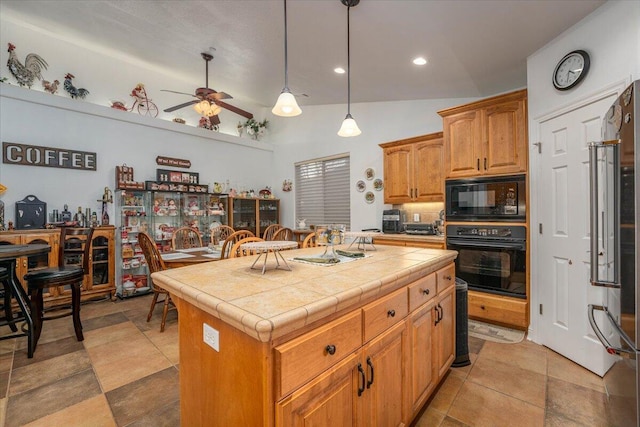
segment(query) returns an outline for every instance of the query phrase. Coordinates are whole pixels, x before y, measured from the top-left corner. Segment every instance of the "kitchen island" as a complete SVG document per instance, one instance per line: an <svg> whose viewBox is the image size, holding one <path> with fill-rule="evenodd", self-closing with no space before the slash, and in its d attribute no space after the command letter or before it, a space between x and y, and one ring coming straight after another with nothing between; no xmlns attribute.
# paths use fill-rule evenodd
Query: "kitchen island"
<svg viewBox="0 0 640 427"><path fill-rule="evenodd" d="M153 282L170 292L179 309L181 425L214 425L289 426L299 422L341 425L408 425L417 414L454 360L455 328L454 251L401 247L383 246L361 258L327 266L295 262L293 257L314 257L323 253L324 248L310 248L283 252L293 270L268 270L264 275L250 268L255 257L243 257L160 272L152 275Z"/></svg>

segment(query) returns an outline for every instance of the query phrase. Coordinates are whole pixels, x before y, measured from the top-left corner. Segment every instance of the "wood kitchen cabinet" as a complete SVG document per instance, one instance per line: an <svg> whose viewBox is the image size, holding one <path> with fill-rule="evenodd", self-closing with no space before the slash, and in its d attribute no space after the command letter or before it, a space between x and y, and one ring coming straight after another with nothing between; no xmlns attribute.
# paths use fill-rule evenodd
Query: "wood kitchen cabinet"
<svg viewBox="0 0 640 427"><path fill-rule="evenodd" d="M438 112L443 118L444 160L445 178L474 177L481 175L500 175L527 172L527 90L521 90L507 94L444 110Z"/></svg>
<svg viewBox="0 0 640 427"><path fill-rule="evenodd" d="M115 291L115 226L104 226L95 228L92 239L90 266L83 282L81 297L82 301L110 295ZM17 259L16 270L17 276L26 291L27 285L23 278L27 272L39 269L58 266L58 258L60 229L44 229L40 230L20 230L0 232L0 244L48 244L52 248L48 255L24 257ZM43 293L45 306L68 305L71 301L71 290L64 287L52 287Z"/></svg>
<svg viewBox="0 0 640 427"><path fill-rule="evenodd" d="M236 231L241 230L249 230L256 236L261 236L265 229L270 225L279 223L279 199L249 198L237 198L229 197L229 223Z"/></svg>
<svg viewBox="0 0 640 427"><path fill-rule="evenodd" d="M380 145L383 149L384 179L384 203L395 204L410 202L435 202L444 200L443 147L443 136L442 132L386 143Z"/></svg>

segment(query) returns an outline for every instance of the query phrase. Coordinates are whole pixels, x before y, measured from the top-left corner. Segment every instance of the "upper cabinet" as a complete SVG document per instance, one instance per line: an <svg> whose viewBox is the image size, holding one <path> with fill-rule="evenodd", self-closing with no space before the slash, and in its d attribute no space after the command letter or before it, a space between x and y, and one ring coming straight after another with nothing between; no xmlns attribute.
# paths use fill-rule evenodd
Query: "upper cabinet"
<svg viewBox="0 0 640 427"><path fill-rule="evenodd" d="M444 200L443 147L443 136L442 132L430 134L382 144L384 169L384 202L390 204L397 204L411 202L431 202Z"/></svg>
<svg viewBox="0 0 640 427"><path fill-rule="evenodd" d="M445 178L473 177L481 175L500 175L527 172L527 90L518 91L441 111L438 112L443 118L444 148Z"/></svg>

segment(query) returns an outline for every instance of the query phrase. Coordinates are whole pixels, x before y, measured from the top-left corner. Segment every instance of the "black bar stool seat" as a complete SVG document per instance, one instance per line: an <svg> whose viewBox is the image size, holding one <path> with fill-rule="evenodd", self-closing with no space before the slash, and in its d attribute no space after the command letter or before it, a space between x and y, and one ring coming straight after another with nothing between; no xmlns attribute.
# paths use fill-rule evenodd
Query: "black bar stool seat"
<svg viewBox="0 0 640 427"><path fill-rule="evenodd" d="M32 344L34 352L41 334L43 321L69 316L73 316L74 330L78 341L83 341L82 325L80 318L80 311L81 289L85 275L88 271L93 228L77 228L63 227L61 233L58 266L34 271L28 273L23 277L27 283L27 289L30 301L31 314L33 318ZM43 289L60 286L70 286L72 299L70 309L62 310L55 309L56 314L44 316ZM81 264L67 264L68 258L77 258L82 257Z"/></svg>

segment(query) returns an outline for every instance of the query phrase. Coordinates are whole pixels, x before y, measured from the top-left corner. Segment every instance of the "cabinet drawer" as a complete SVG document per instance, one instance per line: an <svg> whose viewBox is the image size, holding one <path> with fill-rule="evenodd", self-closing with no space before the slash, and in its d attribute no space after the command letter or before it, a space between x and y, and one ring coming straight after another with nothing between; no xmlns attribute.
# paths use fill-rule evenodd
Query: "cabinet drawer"
<svg viewBox="0 0 640 427"><path fill-rule="evenodd" d="M412 283L408 286L409 304L409 311L412 312L423 304L432 299L436 294L436 273L432 273L427 276L419 279Z"/></svg>
<svg viewBox="0 0 640 427"><path fill-rule="evenodd" d="M361 310L357 310L275 348L276 391L278 399L288 394L296 388L316 376L359 348L362 344L362 317Z"/></svg>
<svg viewBox="0 0 640 427"><path fill-rule="evenodd" d="M436 272L437 280L437 290L438 294L444 291L448 287L453 285L455 281L455 263L441 269Z"/></svg>
<svg viewBox="0 0 640 427"><path fill-rule="evenodd" d="M528 309L526 300L512 298L478 292L469 291L468 296L468 311L469 317L479 320L486 320L522 329L528 328L528 319L527 317Z"/></svg>
<svg viewBox="0 0 640 427"><path fill-rule="evenodd" d="M364 341L366 342L402 320L408 313L408 305L406 288L402 288L376 301L369 304L362 309L364 320Z"/></svg>

